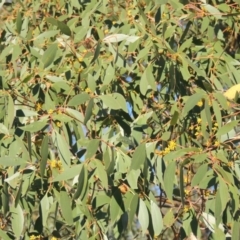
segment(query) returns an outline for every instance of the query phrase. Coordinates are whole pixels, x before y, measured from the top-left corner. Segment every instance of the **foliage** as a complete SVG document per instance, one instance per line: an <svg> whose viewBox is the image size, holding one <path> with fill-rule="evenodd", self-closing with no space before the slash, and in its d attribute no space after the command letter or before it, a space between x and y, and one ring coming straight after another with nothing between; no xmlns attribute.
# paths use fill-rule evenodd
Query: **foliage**
<svg viewBox="0 0 240 240"><path fill-rule="evenodd" d="M64 0L38 1L20 0L12 3L1 4L0 73L0 108L1 222L0 237L5 240L12 239L100 239L117 238L134 239L135 235L161 239L183 239L187 237L223 239L230 237L238 239L240 226L239 209L240 167L238 137L238 95L240 80L239 45L239 1L224 1L194 2L171 0L130 0L126 1L114 0L68 1Z"/></svg>

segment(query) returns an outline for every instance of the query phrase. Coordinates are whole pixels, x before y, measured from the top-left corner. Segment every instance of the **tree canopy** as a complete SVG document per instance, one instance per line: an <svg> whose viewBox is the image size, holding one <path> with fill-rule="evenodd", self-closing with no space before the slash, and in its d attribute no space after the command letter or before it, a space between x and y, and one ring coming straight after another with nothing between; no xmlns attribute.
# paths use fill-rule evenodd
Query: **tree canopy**
<svg viewBox="0 0 240 240"><path fill-rule="evenodd" d="M152 239L239 239L240 232L239 199L240 188L239 127L240 56L239 51L240 0L229 1L211 0L207 1L169 0L49 0L17 0L0 2L0 169L0 238L5 240L14 239L64 239Z"/></svg>

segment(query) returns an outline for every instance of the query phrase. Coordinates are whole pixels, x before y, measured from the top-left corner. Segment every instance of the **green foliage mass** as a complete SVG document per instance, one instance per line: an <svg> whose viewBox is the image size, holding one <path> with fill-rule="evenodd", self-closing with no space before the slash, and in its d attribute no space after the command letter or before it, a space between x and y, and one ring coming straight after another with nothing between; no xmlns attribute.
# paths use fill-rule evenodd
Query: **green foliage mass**
<svg viewBox="0 0 240 240"><path fill-rule="evenodd" d="M1 1L0 75L0 238L5 240L14 239L133 239L137 238L160 239L223 239L227 237L238 240L240 227L239 210L240 169L239 150L239 114L238 95L240 80L239 30L240 0L229 1L145 0L70 0L19 0L5 4ZM234 89L225 94L226 89Z"/></svg>

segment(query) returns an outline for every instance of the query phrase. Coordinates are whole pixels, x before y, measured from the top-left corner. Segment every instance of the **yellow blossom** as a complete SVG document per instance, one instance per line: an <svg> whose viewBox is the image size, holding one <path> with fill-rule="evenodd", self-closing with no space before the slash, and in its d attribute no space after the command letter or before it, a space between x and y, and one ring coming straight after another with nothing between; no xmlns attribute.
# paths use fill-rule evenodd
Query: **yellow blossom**
<svg viewBox="0 0 240 240"><path fill-rule="evenodd" d="M92 92L90 88L86 88L85 91L87 93L91 93Z"/></svg>
<svg viewBox="0 0 240 240"><path fill-rule="evenodd" d="M110 31L107 29L105 29L104 32L106 34Z"/></svg>
<svg viewBox="0 0 240 240"><path fill-rule="evenodd" d="M217 131L217 127L213 127L212 130L213 132Z"/></svg>
<svg viewBox="0 0 240 240"><path fill-rule="evenodd" d="M81 66L78 70L79 74L80 73L82 72L84 68Z"/></svg>
<svg viewBox="0 0 240 240"><path fill-rule="evenodd" d="M197 106L202 107L203 105L203 101L201 100L197 102Z"/></svg>
<svg viewBox="0 0 240 240"><path fill-rule="evenodd" d="M37 102L35 109L36 107L36 111L40 111L42 108L42 104L38 103Z"/></svg>
<svg viewBox="0 0 240 240"><path fill-rule="evenodd" d="M200 126L196 126L195 129L196 131L200 131L201 127Z"/></svg>
<svg viewBox="0 0 240 240"><path fill-rule="evenodd" d="M204 193L204 194L206 197L210 195L210 191L208 190L207 189Z"/></svg>
<svg viewBox="0 0 240 240"><path fill-rule="evenodd" d="M37 240L41 239L41 236L40 235L38 236L31 235L29 239L32 240Z"/></svg>
<svg viewBox="0 0 240 240"><path fill-rule="evenodd" d="M218 123L215 122L214 125L214 127L218 127Z"/></svg>
<svg viewBox="0 0 240 240"><path fill-rule="evenodd" d="M51 109L49 109L48 112L49 115L53 113L53 110Z"/></svg>
<svg viewBox="0 0 240 240"><path fill-rule="evenodd" d="M60 169L62 168L62 163L59 159L57 162L57 168Z"/></svg>
<svg viewBox="0 0 240 240"><path fill-rule="evenodd" d="M60 160L56 160L54 159L47 162L49 163L51 168L58 168L60 171L62 168L62 162Z"/></svg>
<svg viewBox="0 0 240 240"><path fill-rule="evenodd" d="M183 209L184 214L185 213L188 212L190 208L188 208L190 207L185 205Z"/></svg>
<svg viewBox="0 0 240 240"><path fill-rule="evenodd" d="M169 152L170 154L170 148L168 147L164 149L163 154L164 155L168 154Z"/></svg>
<svg viewBox="0 0 240 240"><path fill-rule="evenodd" d="M201 136L201 132L198 132L198 130L195 134L195 136Z"/></svg>
<svg viewBox="0 0 240 240"><path fill-rule="evenodd" d="M189 128L189 130L193 130L194 128L194 126L192 124Z"/></svg>
<svg viewBox="0 0 240 240"><path fill-rule="evenodd" d="M51 240L57 240L57 238L56 237L52 237Z"/></svg>
<svg viewBox="0 0 240 240"><path fill-rule="evenodd" d="M59 129L62 125L63 124L59 121L56 122L57 127L59 127Z"/></svg>
<svg viewBox="0 0 240 240"><path fill-rule="evenodd" d="M209 139L206 143L206 146L209 147L211 146L211 141Z"/></svg>
<svg viewBox="0 0 240 240"><path fill-rule="evenodd" d="M199 125L202 121L202 119L201 118L197 118L197 122Z"/></svg>
<svg viewBox="0 0 240 240"><path fill-rule="evenodd" d="M230 167L233 167L233 161L229 161L227 165Z"/></svg>
<svg viewBox="0 0 240 240"><path fill-rule="evenodd" d="M215 147L219 147L220 146L220 142L219 141L215 141L214 145Z"/></svg>
<svg viewBox="0 0 240 240"><path fill-rule="evenodd" d="M81 58L80 56L78 59L79 62L82 62L83 60L82 56Z"/></svg>
<svg viewBox="0 0 240 240"><path fill-rule="evenodd" d="M49 161L50 167L52 168L56 168L57 166L57 160L53 159L54 160Z"/></svg>
<svg viewBox="0 0 240 240"><path fill-rule="evenodd" d="M156 154L162 156L163 156L163 151L156 151Z"/></svg>
<svg viewBox="0 0 240 240"><path fill-rule="evenodd" d="M185 195L189 195L190 194L190 190L185 189L184 191Z"/></svg>
<svg viewBox="0 0 240 240"><path fill-rule="evenodd" d="M183 179L184 183L187 183L188 181L187 175L186 177L185 175ZM188 191L186 189L183 191Z"/></svg>
<svg viewBox="0 0 240 240"><path fill-rule="evenodd" d="M168 145L168 148L171 150L175 150L176 146L176 142L175 142L172 140L171 140Z"/></svg>

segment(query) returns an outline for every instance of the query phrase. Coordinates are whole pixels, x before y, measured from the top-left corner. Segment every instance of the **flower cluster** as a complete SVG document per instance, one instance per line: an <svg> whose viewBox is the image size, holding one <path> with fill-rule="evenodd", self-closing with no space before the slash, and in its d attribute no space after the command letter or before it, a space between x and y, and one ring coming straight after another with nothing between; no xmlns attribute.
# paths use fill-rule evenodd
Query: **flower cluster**
<svg viewBox="0 0 240 240"><path fill-rule="evenodd" d="M168 146L162 151L156 151L156 154L163 156L167 154L176 149L176 142L172 140L170 142L169 140Z"/></svg>
<svg viewBox="0 0 240 240"><path fill-rule="evenodd" d="M29 239L32 240L40 240L41 238L40 234L39 236L31 235Z"/></svg>
<svg viewBox="0 0 240 240"><path fill-rule="evenodd" d="M52 159L54 160L49 160L48 163L52 169L54 168L60 170L62 170L62 164L60 160L58 160Z"/></svg>

